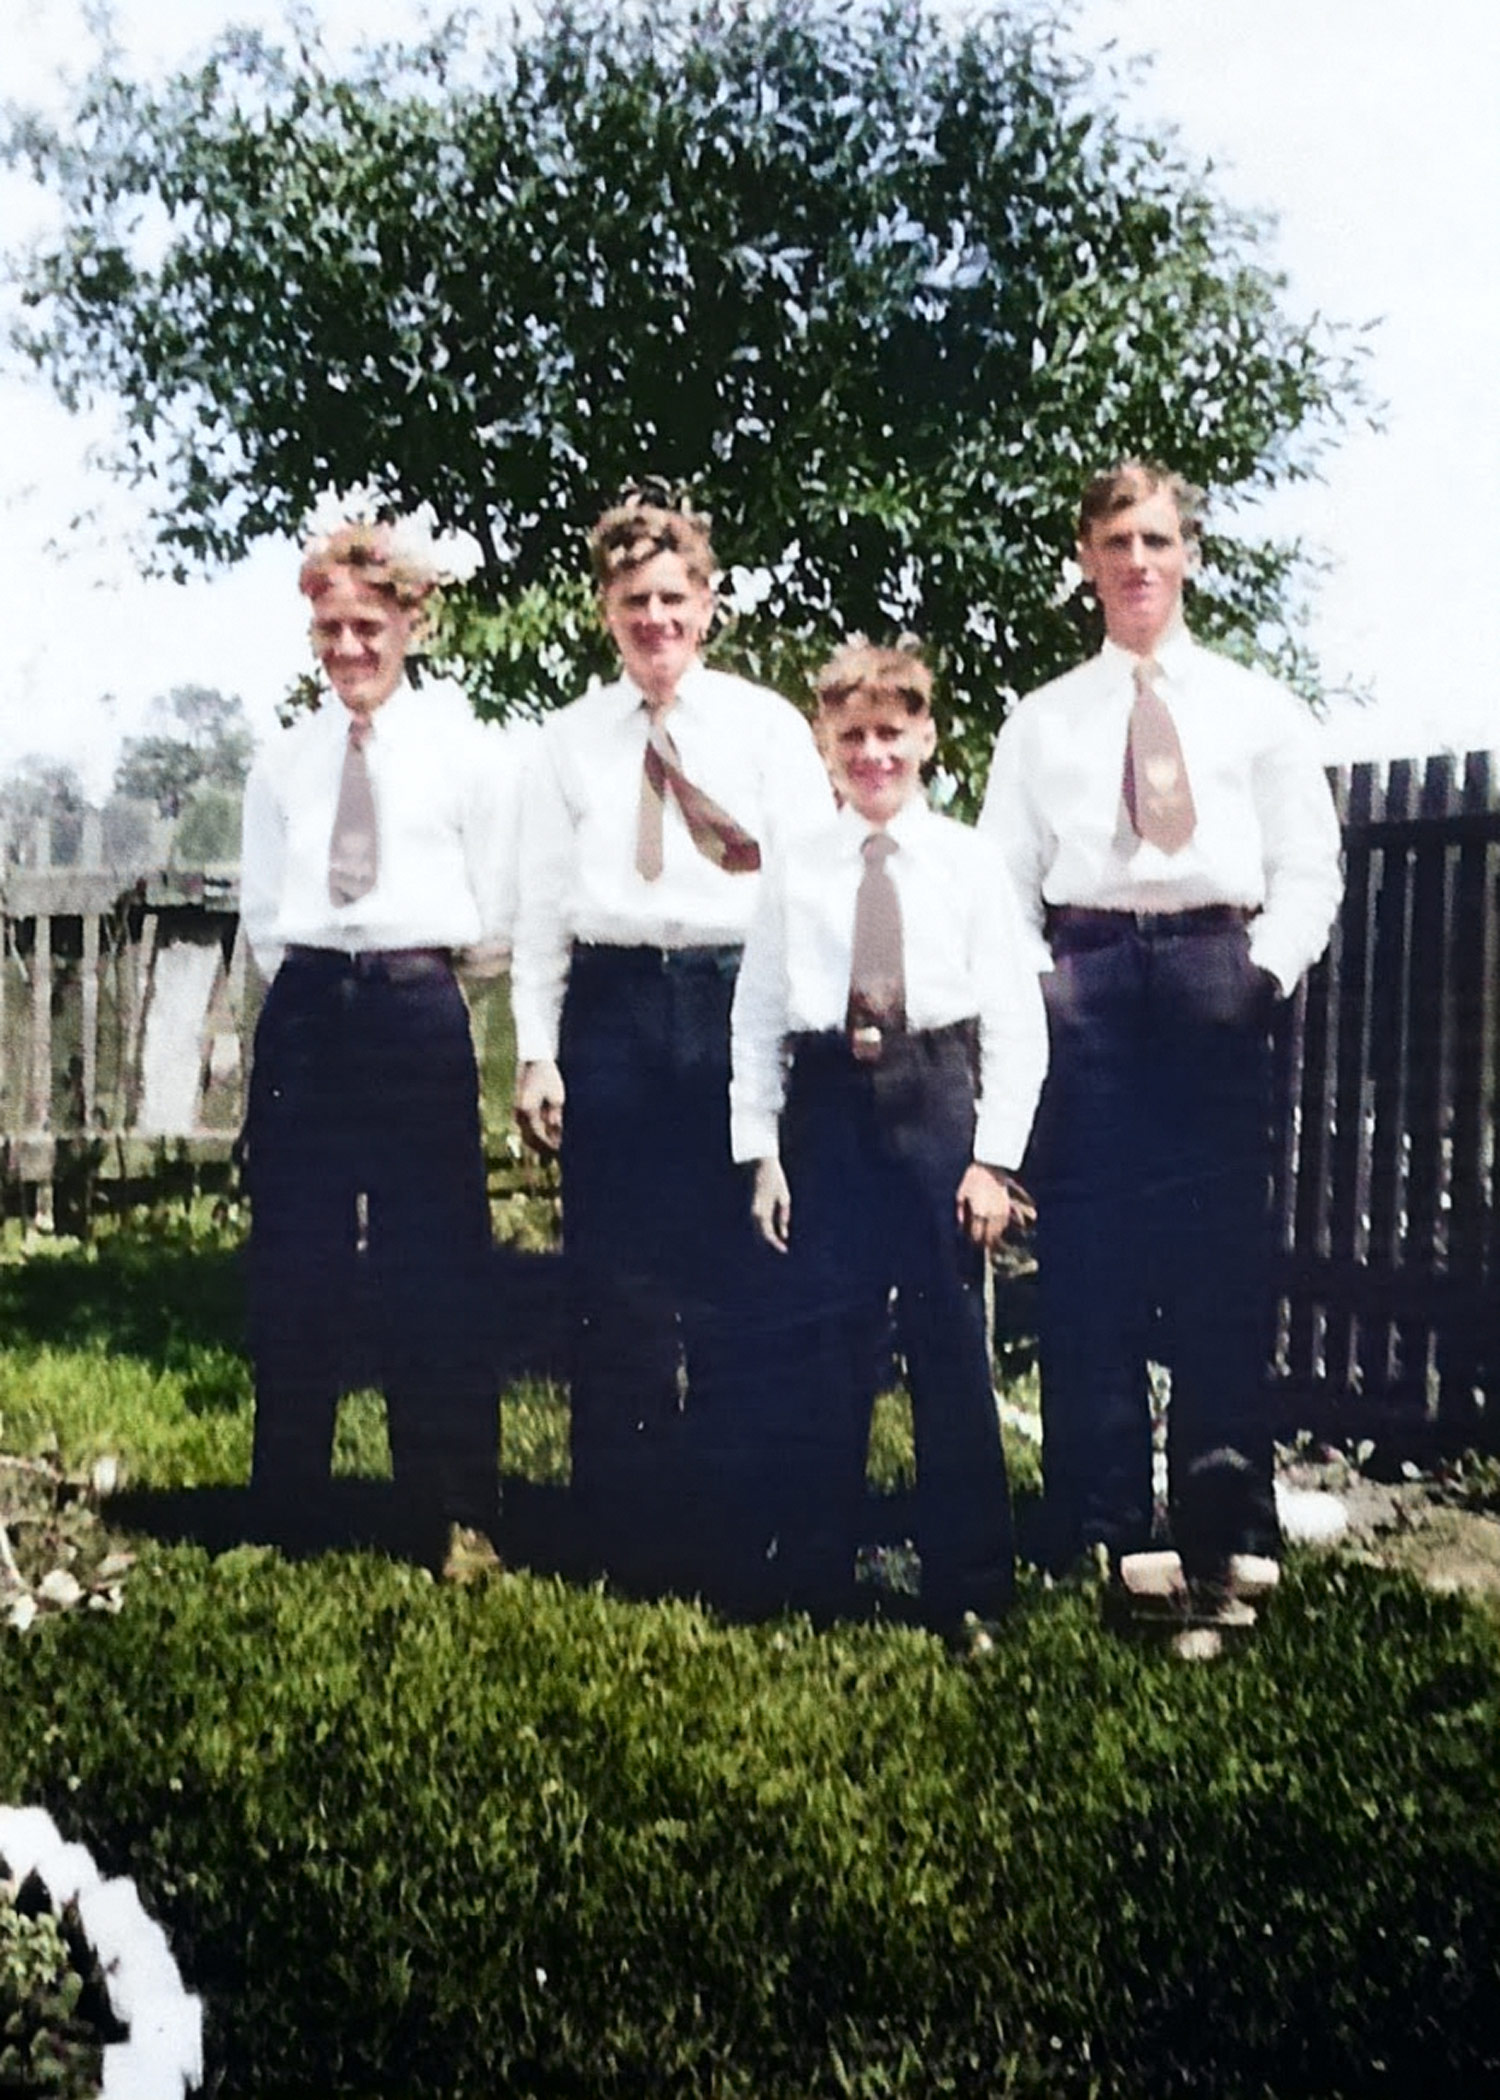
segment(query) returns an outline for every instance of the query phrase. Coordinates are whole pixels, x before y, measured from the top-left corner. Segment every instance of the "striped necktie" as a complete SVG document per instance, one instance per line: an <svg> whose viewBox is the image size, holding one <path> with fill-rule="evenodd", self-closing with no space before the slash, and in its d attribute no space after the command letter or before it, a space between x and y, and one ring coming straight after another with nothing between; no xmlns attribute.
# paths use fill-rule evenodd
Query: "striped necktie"
<svg viewBox="0 0 1500 2100"><path fill-rule="evenodd" d="M696 850L728 874L754 872L762 865L759 844L743 827L684 775L675 743L662 725L654 722L648 733L641 784L635 868L646 881L654 881L662 875L664 802L669 791L676 801Z"/></svg>

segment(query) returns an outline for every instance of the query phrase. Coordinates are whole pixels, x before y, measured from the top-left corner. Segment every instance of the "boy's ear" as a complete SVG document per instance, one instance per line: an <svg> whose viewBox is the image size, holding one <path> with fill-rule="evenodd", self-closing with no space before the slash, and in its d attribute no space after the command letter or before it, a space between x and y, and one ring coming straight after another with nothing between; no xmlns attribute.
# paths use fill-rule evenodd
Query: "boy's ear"
<svg viewBox="0 0 1500 2100"><path fill-rule="evenodd" d="M937 740L937 726L934 718L930 713L921 718L919 733L919 744L921 759L924 764L931 760L935 752Z"/></svg>

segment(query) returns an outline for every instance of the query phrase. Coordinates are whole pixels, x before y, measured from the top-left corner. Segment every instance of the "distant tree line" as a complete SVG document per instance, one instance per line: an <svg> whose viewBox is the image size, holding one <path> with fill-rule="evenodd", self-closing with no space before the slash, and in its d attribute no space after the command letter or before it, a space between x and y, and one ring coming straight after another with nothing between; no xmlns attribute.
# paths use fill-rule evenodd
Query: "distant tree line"
<svg viewBox="0 0 1500 2100"><path fill-rule="evenodd" d="M152 831L148 812L171 823L170 853L179 865L201 865L237 857L240 801L254 744L241 698L196 685L176 688L153 703L152 715L160 727L123 741L109 798L103 808L105 856L112 863L142 861L149 856ZM27 852L38 819L50 820L52 859L61 866L77 859L88 798L79 770L70 762L34 755L24 758L0 784L0 812L11 857Z"/></svg>

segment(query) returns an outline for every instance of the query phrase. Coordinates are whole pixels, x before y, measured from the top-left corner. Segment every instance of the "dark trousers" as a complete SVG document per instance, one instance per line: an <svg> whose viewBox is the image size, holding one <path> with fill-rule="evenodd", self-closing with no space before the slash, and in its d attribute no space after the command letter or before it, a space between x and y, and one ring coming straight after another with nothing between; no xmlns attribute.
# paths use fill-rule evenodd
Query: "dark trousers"
<svg viewBox="0 0 1500 2100"><path fill-rule="evenodd" d="M1207 1533L1211 1553L1276 1550L1271 1442L1262 1400L1268 1341L1270 980L1250 962L1246 927L1228 910L1136 921L1131 915L1061 912L1050 930L1056 966L1045 980L1051 1060L1028 1167L1036 1182L1045 1475L1052 1564L1063 1567L1090 1541L1125 1554L1150 1543L1153 1509L1148 1358L1170 1365L1169 1460L1173 1530L1180 1546Z"/></svg>
<svg viewBox="0 0 1500 2100"><path fill-rule="evenodd" d="M257 1030L246 1130L247 1175L252 1207L249 1265L250 1339L257 1387L252 1486L290 1505L328 1480L338 1399L350 1383L378 1382L386 1395L394 1480L414 1523L450 1517L493 1523L498 1495L498 1402L485 1299L489 1227L475 1065L465 1002L446 960L424 950L345 956L332 951L292 949L270 987Z"/></svg>
<svg viewBox="0 0 1500 2100"><path fill-rule="evenodd" d="M853 1565L863 1511L870 1413L889 1344L891 1291L913 1412L917 1473L916 1507L923 1621L940 1631L954 1631L965 1609L992 1617L1008 1604L1014 1579L1010 1508L984 1319L982 1254L958 1231L955 1192L972 1156L974 1109L971 1038L965 1029L889 1038L878 1064L858 1063L841 1036L801 1038L794 1045L782 1126L782 1153L791 1191L790 1276L796 1305L768 1391L778 1472L775 1506L777 1552L788 1601L827 1617L852 1593Z"/></svg>
<svg viewBox="0 0 1500 2100"><path fill-rule="evenodd" d="M561 1022L559 1062L567 1092L561 1162L564 1242L572 1295L571 1460L574 1497L599 1562L629 1582L723 1593L750 1520L752 1367L758 1293L772 1282L769 1256L752 1233L745 1175L731 1159L728 1122L729 1014L739 957L738 948L677 950L580 944L573 951Z"/></svg>

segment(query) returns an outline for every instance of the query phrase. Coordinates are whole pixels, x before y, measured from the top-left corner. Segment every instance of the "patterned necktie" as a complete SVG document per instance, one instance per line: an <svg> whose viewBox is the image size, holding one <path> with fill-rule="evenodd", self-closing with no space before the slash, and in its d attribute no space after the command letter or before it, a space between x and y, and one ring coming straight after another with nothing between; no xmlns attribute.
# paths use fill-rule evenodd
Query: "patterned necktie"
<svg viewBox="0 0 1500 2100"><path fill-rule="evenodd" d="M846 1027L856 1056L879 1057L883 1034L905 1027L905 981L901 907L899 897L886 863L898 846L885 831L876 831L867 836L861 848L865 866L856 897Z"/></svg>
<svg viewBox="0 0 1500 2100"><path fill-rule="evenodd" d="M1123 783L1124 803L1135 833L1167 854L1175 854L1190 841L1196 825L1196 812L1178 735L1172 715L1153 682L1159 671L1153 660L1138 661L1134 672L1136 696L1130 715Z"/></svg>
<svg viewBox="0 0 1500 2100"><path fill-rule="evenodd" d="M330 843L328 886L330 898L335 905L351 904L372 890L378 874L378 841L375 806L365 747L371 731L370 718L351 713L336 813Z"/></svg>
<svg viewBox="0 0 1500 2100"><path fill-rule="evenodd" d="M686 778L673 739L658 722L649 729L644 759L639 810L635 868L646 881L658 880L663 870L663 825L665 797L669 790L675 798L695 848L729 875L758 870L762 862L758 842L731 816Z"/></svg>

